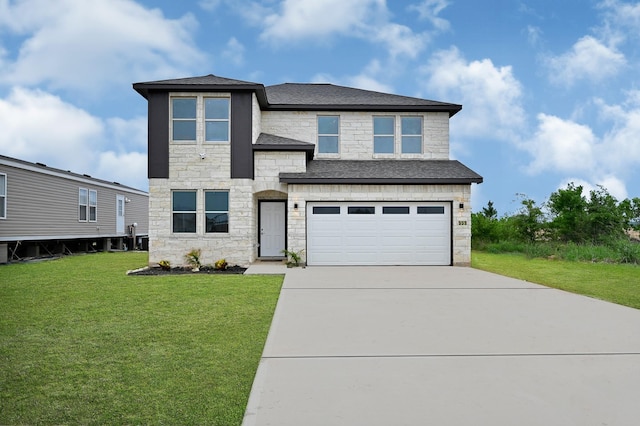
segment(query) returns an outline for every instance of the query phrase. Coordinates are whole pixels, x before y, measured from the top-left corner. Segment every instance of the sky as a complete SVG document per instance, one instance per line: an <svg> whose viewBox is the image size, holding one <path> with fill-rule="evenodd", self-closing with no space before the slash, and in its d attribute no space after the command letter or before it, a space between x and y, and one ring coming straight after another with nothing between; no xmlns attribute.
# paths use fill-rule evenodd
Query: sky
<svg viewBox="0 0 640 426"><path fill-rule="evenodd" d="M451 155L484 177L484 183L472 187L472 209L478 211L492 200L500 215L516 213L524 196L542 204L550 194L572 182L590 191L602 185L619 200L640 196L640 2L615 0L93 0L0 0L0 154L77 172L147 190L146 165L146 100L134 91L131 83L210 74L269 85L287 82L308 83L325 82L464 105L450 121Z"/></svg>

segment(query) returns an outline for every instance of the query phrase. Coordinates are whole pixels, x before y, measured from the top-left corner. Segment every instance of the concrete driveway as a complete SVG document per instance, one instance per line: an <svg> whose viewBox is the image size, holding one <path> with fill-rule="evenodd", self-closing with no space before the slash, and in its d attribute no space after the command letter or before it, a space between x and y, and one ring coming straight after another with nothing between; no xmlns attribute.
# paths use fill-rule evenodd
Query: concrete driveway
<svg viewBox="0 0 640 426"><path fill-rule="evenodd" d="M280 425L638 425L640 419L640 311L469 268L445 267L311 267L288 270L245 414L243 426Z"/></svg>

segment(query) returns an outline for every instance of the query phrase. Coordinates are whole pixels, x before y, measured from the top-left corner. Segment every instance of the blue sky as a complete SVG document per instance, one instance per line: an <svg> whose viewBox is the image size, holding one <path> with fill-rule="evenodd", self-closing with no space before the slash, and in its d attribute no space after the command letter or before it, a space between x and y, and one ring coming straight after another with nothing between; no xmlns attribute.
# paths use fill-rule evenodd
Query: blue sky
<svg viewBox="0 0 640 426"><path fill-rule="evenodd" d="M543 203L550 193L572 181L589 189L601 184L619 199L640 197L640 2L617 0L387 0L136 0L0 0L0 153L146 189L146 101L130 88L133 82L211 74L271 85L286 82L325 82L461 104L464 108L450 121L452 156L484 176L485 183L473 187L473 208L477 211L492 199L501 215L518 209L518 193Z"/></svg>

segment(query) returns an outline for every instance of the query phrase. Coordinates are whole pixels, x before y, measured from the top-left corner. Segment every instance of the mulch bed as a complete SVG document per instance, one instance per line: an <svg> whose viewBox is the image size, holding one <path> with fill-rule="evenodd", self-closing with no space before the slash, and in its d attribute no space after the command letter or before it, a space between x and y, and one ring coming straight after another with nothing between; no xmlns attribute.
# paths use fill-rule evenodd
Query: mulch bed
<svg viewBox="0 0 640 426"><path fill-rule="evenodd" d="M165 270L159 267L151 267L127 272L128 275L166 275L189 274L243 274L247 268L241 267L236 265L234 266L229 266L223 270L217 270L211 266L202 266L198 272L193 272L191 268L181 267L174 267L168 270Z"/></svg>

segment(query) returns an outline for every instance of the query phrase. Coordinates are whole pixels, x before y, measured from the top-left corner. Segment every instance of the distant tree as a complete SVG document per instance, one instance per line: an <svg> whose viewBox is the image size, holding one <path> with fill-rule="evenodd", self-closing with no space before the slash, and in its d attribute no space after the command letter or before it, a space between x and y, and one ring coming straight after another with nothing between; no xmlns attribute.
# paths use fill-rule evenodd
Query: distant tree
<svg viewBox="0 0 640 426"><path fill-rule="evenodd" d="M534 200L528 198L523 194L518 194L521 198L521 207L517 214L514 216L514 220L519 239L528 242L533 242L537 239L539 232L543 227L544 221L544 214L541 208L537 206Z"/></svg>
<svg viewBox="0 0 640 426"><path fill-rule="evenodd" d="M482 208L482 213L486 218L491 219L497 219L498 215L498 213L494 206L493 202L491 201L492 200L488 201L487 206Z"/></svg>
<svg viewBox="0 0 640 426"><path fill-rule="evenodd" d="M573 183L569 183L566 189L560 189L550 195L547 205L552 217L550 227L561 241L584 242L587 238L586 226L587 222L587 200L582 194L583 186L577 186Z"/></svg>
<svg viewBox="0 0 640 426"><path fill-rule="evenodd" d="M629 221L627 217L627 207L628 203L622 203L618 204L617 200L601 185L597 189L590 191L590 198L586 206L587 220L587 232L592 242L600 242L606 239L623 237L625 230L629 228Z"/></svg>

